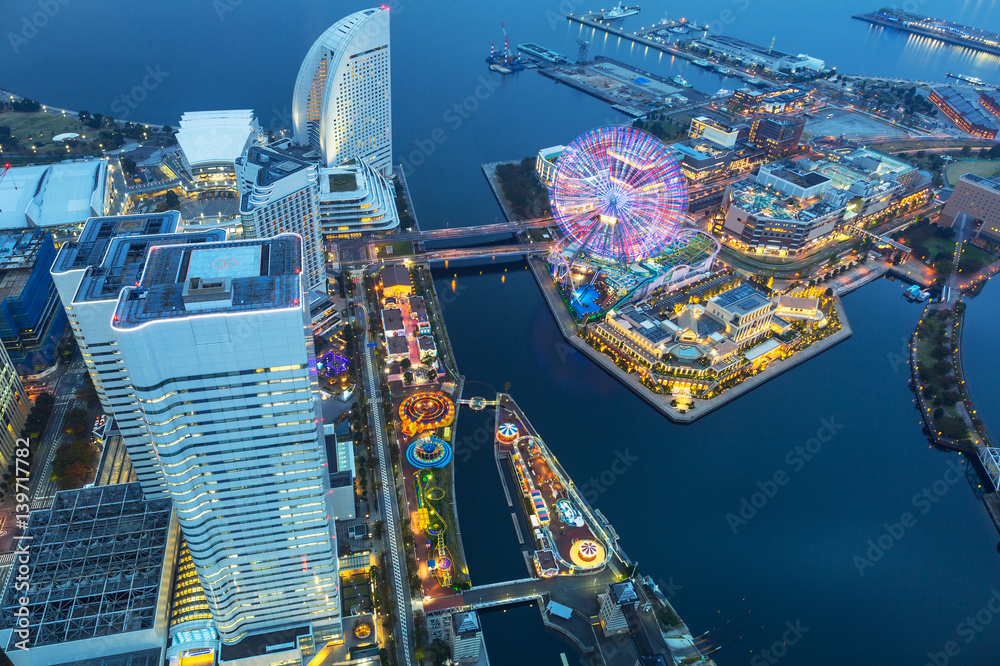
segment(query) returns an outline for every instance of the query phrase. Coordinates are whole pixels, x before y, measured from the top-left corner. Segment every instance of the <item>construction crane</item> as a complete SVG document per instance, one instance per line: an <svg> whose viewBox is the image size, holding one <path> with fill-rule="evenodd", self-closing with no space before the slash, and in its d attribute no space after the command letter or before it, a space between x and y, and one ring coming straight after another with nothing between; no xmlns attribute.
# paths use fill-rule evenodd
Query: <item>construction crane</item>
<svg viewBox="0 0 1000 666"><path fill-rule="evenodd" d="M588 49L590 42L581 38L577 38L577 42L580 48L579 49L577 59L577 63L581 63L587 61Z"/></svg>
<svg viewBox="0 0 1000 666"><path fill-rule="evenodd" d="M509 42L507 33L504 22L502 20L502 28L504 39L504 51L503 56L505 60L509 60L510 58Z"/></svg>

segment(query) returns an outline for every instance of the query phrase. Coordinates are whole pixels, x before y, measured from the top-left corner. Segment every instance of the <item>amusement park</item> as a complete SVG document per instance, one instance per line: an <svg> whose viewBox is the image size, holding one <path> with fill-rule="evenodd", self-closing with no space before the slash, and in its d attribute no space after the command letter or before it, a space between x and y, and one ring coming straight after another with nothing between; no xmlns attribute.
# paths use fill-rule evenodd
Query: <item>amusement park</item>
<svg viewBox="0 0 1000 666"><path fill-rule="evenodd" d="M652 135L635 128L615 126L593 129L574 140L560 155L549 191L552 210L563 237L548 257L551 273L566 304L579 324L594 320L621 303L634 302L690 284L710 272L721 246L712 236L684 222L688 206L687 184L676 159L667 147Z"/></svg>
<svg viewBox="0 0 1000 666"><path fill-rule="evenodd" d="M532 559L536 575L543 577L592 574L603 569L611 559L612 542L589 507L562 470L551 451L534 430L525 416L509 396L499 395L497 401L495 438L498 458L506 461L516 488L520 493L526 520L531 530Z"/></svg>

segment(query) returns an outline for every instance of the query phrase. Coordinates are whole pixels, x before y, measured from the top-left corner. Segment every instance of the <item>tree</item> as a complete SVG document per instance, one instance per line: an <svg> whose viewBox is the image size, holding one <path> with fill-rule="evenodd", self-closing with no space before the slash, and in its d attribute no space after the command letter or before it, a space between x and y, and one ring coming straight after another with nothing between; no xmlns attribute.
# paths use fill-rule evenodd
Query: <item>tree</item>
<svg viewBox="0 0 1000 666"><path fill-rule="evenodd" d="M400 366L405 372L405 370L409 370L412 366L411 362L409 358L405 358L400 362Z"/></svg>
<svg viewBox="0 0 1000 666"><path fill-rule="evenodd" d="M372 525L372 534L375 539L381 539L384 534L384 522L380 520L376 520Z"/></svg>
<svg viewBox="0 0 1000 666"><path fill-rule="evenodd" d="M505 380L504 385L504 392L508 394L511 386L511 382Z"/></svg>
<svg viewBox="0 0 1000 666"><path fill-rule="evenodd" d="M82 436L87 431L87 410L79 408L74 408L66 413L64 418L65 432L78 438Z"/></svg>
<svg viewBox="0 0 1000 666"><path fill-rule="evenodd" d="M98 397L96 390L88 373L86 376L86 381L85 386L76 391L75 396L79 402L89 405L96 401Z"/></svg>
<svg viewBox="0 0 1000 666"><path fill-rule="evenodd" d="M169 134L173 134L173 128L169 125L164 125L162 129L162 132Z"/></svg>
<svg viewBox="0 0 1000 666"><path fill-rule="evenodd" d="M159 207L161 211L179 210L180 206L179 198L174 190L168 190L165 195L164 201Z"/></svg>
<svg viewBox="0 0 1000 666"><path fill-rule="evenodd" d="M120 160L121 165L124 172L129 175L134 175L137 170L137 165L135 161L130 158L126 157L122 157Z"/></svg>

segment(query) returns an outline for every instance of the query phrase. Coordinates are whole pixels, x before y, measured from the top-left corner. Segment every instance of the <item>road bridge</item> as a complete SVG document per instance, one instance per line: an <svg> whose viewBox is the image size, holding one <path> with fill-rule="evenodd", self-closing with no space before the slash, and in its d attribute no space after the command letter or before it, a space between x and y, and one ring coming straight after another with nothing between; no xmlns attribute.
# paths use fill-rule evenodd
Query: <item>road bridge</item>
<svg viewBox="0 0 1000 666"><path fill-rule="evenodd" d="M455 239L503 234L516 233L531 228L543 228L556 225L552 217L545 217L536 219L462 227L452 227L416 232L400 233L384 240L389 241L415 241L422 242Z"/></svg>

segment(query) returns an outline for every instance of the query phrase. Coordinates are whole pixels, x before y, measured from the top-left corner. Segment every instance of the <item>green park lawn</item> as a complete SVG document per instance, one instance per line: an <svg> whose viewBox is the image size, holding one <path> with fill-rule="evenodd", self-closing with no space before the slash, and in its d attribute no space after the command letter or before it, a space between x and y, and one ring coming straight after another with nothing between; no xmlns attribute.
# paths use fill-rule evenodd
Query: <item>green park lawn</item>
<svg viewBox="0 0 1000 666"><path fill-rule="evenodd" d="M954 185L963 174L972 173L989 179L1000 172L1000 160L963 160L952 164L947 171L948 183Z"/></svg>

